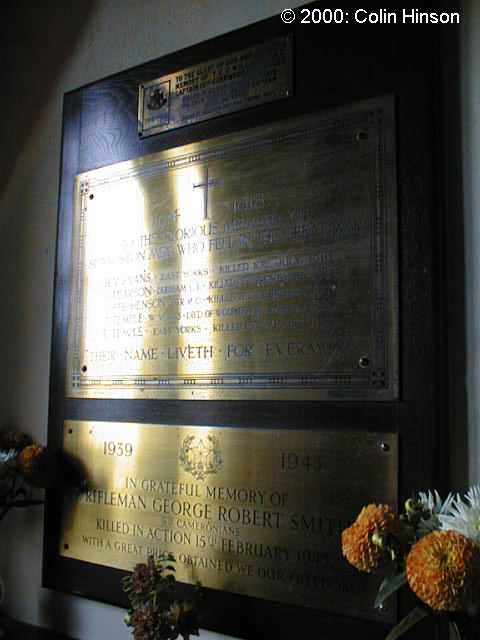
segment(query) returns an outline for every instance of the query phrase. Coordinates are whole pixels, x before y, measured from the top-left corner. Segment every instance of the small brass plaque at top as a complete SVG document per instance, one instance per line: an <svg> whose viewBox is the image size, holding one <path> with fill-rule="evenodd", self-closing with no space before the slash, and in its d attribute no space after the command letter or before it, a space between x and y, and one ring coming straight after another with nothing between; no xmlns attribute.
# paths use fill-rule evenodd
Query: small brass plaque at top
<svg viewBox="0 0 480 640"><path fill-rule="evenodd" d="M290 36L283 36L195 65L155 79L140 85L139 90L138 121L138 132L140 137L145 137L223 115L285 98L292 94L292 45Z"/></svg>
<svg viewBox="0 0 480 640"><path fill-rule="evenodd" d="M177 579L190 584L199 580L206 587L275 601L390 622L396 617L393 603L380 612L373 607L378 579L355 571L341 556L341 531L352 522L365 502L397 504L397 436L389 433L346 432L291 430L255 430L240 428L179 426L124 423L66 421L63 448L83 462L89 479L89 491L79 497L65 497L60 548L61 556L128 571L148 557L170 550L176 557Z"/></svg>
<svg viewBox="0 0 480 640"><path fill-rule="evenodd" d="M393 105L390 99L378 99L329 113L303 117L197 143L81 174L76 179L73 244L74 248L68 337L67 394L72 397L99 398L317 400L390 400L398 397L398 335L397 234Z"/></svg>

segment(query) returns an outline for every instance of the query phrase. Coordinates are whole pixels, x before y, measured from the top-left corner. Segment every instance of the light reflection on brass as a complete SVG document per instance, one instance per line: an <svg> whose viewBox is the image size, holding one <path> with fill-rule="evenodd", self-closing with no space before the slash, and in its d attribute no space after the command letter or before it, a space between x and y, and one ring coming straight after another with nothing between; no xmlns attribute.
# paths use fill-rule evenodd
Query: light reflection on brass
<svg viewBox="0 0 480 640"><path fill-rule="evenodd" d="M323 115L304 117L175 149L79 175L76 181L74 224L74 250L68 343L67 394L74 397L177 398L185 399L386 400L398 396L396 216L393 110L391 100L381 99ZM359 128L369 134L358 140Z"/></svg>
<svg viewBox="0 0 480 640"><path fill-rule="evenodd" d="M340 555L340 532L353 521L363 504L371 502L397 504L397 439L394 434L382 433L291 430L256 430L237 428L70 421L65 423L64 449L85 462L91 490L80 498L66 498L59 552L64 556L91 563L129 570L149 555L171 550L177 558L177 579L191 584L199 579L205 587L374 619L393 620L395 613L392 604L382 613L373 609L377 579L356 573Z"/></svg>

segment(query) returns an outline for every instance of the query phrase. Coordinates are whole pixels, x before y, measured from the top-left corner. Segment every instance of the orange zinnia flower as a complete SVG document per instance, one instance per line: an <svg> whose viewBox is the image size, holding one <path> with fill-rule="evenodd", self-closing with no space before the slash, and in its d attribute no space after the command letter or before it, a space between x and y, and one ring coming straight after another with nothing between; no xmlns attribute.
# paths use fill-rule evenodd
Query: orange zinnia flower
<svg viewBox="0 0 480 640"><path fill-rule="evenodd" d="M379 539L399 531L400 524L392 508L387 505L378 505L372 504L363 508L353 525L342 532L342 552L347 561L361 571L370 573L376 570L387 556L382 545L372 539L375 534Z"/></svg>
<svg viewBox="0 0 480 640"><path fill-rule="evenodd" d="M452 612L467 609L480 575L480 548L473 542L458 532L450 531L436 531L421 539L413 546L407 558L406 568L408 584L418 598L435 610Z"/></svg>

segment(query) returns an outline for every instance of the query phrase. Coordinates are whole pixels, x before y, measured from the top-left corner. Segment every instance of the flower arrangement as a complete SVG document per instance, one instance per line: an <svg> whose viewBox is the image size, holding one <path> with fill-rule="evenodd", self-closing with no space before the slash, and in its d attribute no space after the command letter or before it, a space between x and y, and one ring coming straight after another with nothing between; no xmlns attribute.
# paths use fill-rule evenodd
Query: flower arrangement
<svg viewBox="0 0 480 640"><path fill-rule="evenodd" d="M180 634L184 640L189 640L190 635L199 635L198 626L198 618L196 608L193 604L175 599L175 590L176 582L175 578L174 555L164 552L156 562L151 555L145 563L136 564L133 573L123 578L122 583L129 600L130 605L125 622L128 626L132 627L134 640L175 640Z"/></svg>
<svg viewBox="0 0 480 640"><path fill-rule="evenodd" d="M406 500L404 513L398 517L390 506L372 504L364 507L353 524L342 532L342 552L347 561L361 572L372 573L381 572L385 575L378 591L375 606L382 607L385 600L402 587L408 586L420 603L387 635L387 640L396 640L429 614L443 613L447 616L451 628L458 638L462 639L460 619L472 619L477 615L480 605L480 487L473 487L464 496L449 494L446 500L442 500L437 492L419 493L418 498Z"/></svg>
<svg viewBox="0 0 480 640"><path fill-rule="evenodd" d="M36 497L35 488L49 488L70 486L80 489L85 488L85 480L82 468L78 462L67 456L62 451L54 451L37 443L28 435L21 432L3 429L0 433L0 521L12 508L24 508L35 505L43 504L44 500Z"/></svg>

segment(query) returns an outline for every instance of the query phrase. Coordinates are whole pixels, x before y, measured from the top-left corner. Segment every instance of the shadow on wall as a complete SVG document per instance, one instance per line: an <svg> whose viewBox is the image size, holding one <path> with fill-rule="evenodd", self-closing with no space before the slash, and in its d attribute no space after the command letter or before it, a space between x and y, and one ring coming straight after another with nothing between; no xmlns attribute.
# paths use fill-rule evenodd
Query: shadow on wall
<svg viewBox="0 0 480 640"><path fill-rule="evenodd" d="M58 89L61 76L72 57L96 7L97 1L66 2L58 0L5 0L2 5L2 17L0 23L0 85L1 89L0 116L0 200L4 193L17 165L29 150L33 134L42 134L38 129L47 106ZM53 627L57 626L72 627L75 615L68 601L51 592L39 591L36 586L40 583L41 560L41 531L42 509L13 514L7 524L12 533L10 549L6 548L2 554L2 575L7 586L6 609L21 619L30 618L33 623L39 606L42 625ZM8 214L9 231L3 237L8 246L3 248L3 255L16 257L12 261L12 269L18 269L20 260L17 255L29 257L22 268L40 264L45 272L46 258L40 259L40 248L33 242L25 241L13 250L8 244L17 231L28 229L25 212L30 212L36 196L26 183L10 200L10 205L15 202L16 209ZM15 296L10 297L17 326L22 309L34 306L35 300L32 296L32 287L26 286L28 278L22 272ZM25 329L25 324L13 334L12 341L32 339ZM27 602L18 602L18 586L22 586L24 580ZM14 381L19 379L13 362L10 367L10 375ZM40 222L33 215L30 226L34 228ZM2 276L8 280L9 272L3 269ZM1 211L1 218L4 222L8 212ZM42 599L28 603L28 598ZM48 308L44 313L49 316L51 312ZM30 296L23 301L23 294ZM48 148L48 138L44 148ZM53 171L58 174L58 166Z"/></svg>
<svg viewBox="0 0 480 640"><path fill-rule="evenodd" d="M44 2L33 2L29 0L7 0L2 5L2 18L0 26L0 81L2 100L0 104L0 139L2 143L2 158L0 166L0 197L32 131L36 126L39 116L49 99L58 77L71 56L96 4L96 0L83 0L79 2L66 2L59 0Z"/></svg>
<svg viewBox="0 0 480 640"><path fill-rule="evenodd" d="M75 625L75 621L72 617L72 608L69 597L49 590L42 590L40 597L40 606L39 617L41 625L51 629L55 629L58 632L67 634L71 633Z"/></svg>

